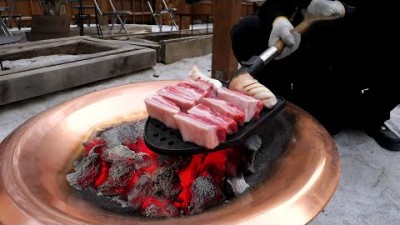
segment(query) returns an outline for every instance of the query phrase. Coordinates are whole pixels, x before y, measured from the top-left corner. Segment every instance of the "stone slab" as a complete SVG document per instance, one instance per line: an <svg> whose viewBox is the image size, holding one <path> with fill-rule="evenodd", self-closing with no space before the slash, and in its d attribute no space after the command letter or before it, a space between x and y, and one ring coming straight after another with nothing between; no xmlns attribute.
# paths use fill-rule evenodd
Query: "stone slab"
<svg viewBox="0 0 400 225"><path fill-rule="evenodd" d="M189 30L180 34L177 32L172 32L154 33L134 35L113 36L108 38L112 40L117 40L124 41L131 44L144 47L152 48L157 51L157 61L162 63L167 64L173 63L185 58L189 58L201 56L206 55L211 53L212 49L212 34L208 34L204 31L197 31L192 35Z"/></svg>
<svg viewBox="0 0 400 225"><path fill-rule="evenodd" d="M0 48L0 58L2 61L56 54L74 54L80 57L60 62L51 62L38 66L27 66L10 70L0 71L0 105L18 101L50 93L117 76L149 68L157 64L156 51L153 49L131 45L121 42L103 40L87 37L73 37L54 40L39 41L32 43L26 43L4 46L4 48Z"/></svg>
<svg viewBox="0 0 400 225"><path fill-rule="evenodd" d="M160 61L166 64L173 63L185 58L189 58L201 56L206 55L211 53L212 49L212 34L208 35L204 35L184 38L180 38L164 40L160 41L161 45L160 56Z"/></svg>

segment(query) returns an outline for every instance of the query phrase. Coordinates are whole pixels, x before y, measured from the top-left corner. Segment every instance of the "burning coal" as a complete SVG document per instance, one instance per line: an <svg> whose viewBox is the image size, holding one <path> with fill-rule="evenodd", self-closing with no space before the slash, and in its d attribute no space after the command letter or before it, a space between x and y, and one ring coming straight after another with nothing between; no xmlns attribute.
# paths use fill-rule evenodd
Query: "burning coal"
<svg viewBox="0 0 400 225"><path fill-rule="evenodd" d="M81 196L107 208L117 211L142 215L151 218L173 217L197 214L207 209L221 204L245 192L250 186L243 177L255 172L254 165L255 155L262 143L257 136L239 149L230 148L215 152L190 156L172 156L160 155L148 149L143 140L143 136L145 120L113 127L100 132L91 140L83 143L84 154L82 158L74 163L74 170L66 176L67 180L72 188ZM263 157L262 167L269 163L268 158ZM260 177L252 178L258 181Z"/></svg>

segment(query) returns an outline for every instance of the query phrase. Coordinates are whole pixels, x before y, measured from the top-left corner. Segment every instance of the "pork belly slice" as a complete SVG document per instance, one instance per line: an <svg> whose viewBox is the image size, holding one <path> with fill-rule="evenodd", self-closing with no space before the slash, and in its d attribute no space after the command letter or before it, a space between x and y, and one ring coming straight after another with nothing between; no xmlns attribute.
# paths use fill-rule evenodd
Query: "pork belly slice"
<svg viewBox="0 0 400 225"><path fill-rule="evenodd" d="M226 116L233 119L238 125L243 125L244 123L245 116L244 112L237 107L221 99L209 98L203 98L202 104L203 104L209 107L212 111L221 115Z"/></svg>
<svg viewBox="0 0 400 225"><path fill-rule="evenodd" d="M232 134L237 132L238 130L238 126L236 122L231 118L212 111L209 107L201 103L197 105L188 110L187 113L204 117L209 118L209 119L221 124L225 129L227 134Z"/></svg>
<svg viewBox="0 0 400 225"><path fill-rule="evenodd" d="M207 92L203 90L196 88L187 84L182 81L182 82L179 83L174 87L178 90L183 93L187 95L195 98L196 102L196 104L200 102L207 94Z"/></svg>
<svg viewBox="0 0 400 225"><path fill-rule="evenodd" d="M183 140L187 142L191 142L208 149L213 149L221 143L225 142L226 136L225 128L212 122L198 116L181 112L174 115L175 121L176 121Z"/></svg>
<svg viewBox="0 0 400 225"><path fill-rule="evenodd" d="M146 108L148 113L150 117L154 118L162 122L168 127L174 129L178 129L178 127L175 120L173 116L181 111L179 107L174 103L163 97L158 95L155 95L148 97L144 100L145 102Z"/></svg>
<svg viewBox="0 0 400 225"><path fill-rule="evenodd" d="M179 86L189 87L194 89L202 93L204 97L215 97L216 95L216 90L213 85L212 83L202 80L197 80L189 78L182 81L177 84Z"/></svg>
<svg viewBox="0 0 400 225"><path fill-rule="evenodd" d="M196 98L192 95L188 94L184 92L180 89L175 86L173 86L169 85L161 89L157 92L159 95L164 97L176 104L180 109L180 110L185 112L196 104Z"/></svg>
<svg viewBox="0 0 400 225"><path fill-rule="evenodd" d="M218 89L217 94L217 98L220 99L225 100L225 101L234 105L241 109L244 113L245 115L244 122L248 122L254 118L255 119L259 118L260 113L263 107L263 103L259 100L245 94L237 91L233 91L227 88L223 87Z"/></svg>

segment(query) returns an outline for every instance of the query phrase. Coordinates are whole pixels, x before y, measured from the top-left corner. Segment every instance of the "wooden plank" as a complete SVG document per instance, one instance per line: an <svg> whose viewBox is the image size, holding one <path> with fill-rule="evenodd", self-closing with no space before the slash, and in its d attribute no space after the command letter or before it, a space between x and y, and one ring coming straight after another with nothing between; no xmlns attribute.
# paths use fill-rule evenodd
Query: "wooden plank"
<svg viewBox="0 0 400 225"><path fill-rule="evenodd" d="M11 55L17 54L19 53L24 54L21 52L32 51L37 51L43 48L52 48L63 45L68 45L74 43L76 43L78 38L79 40L82 38L76 37L72 37L68 38L58 39L60 41L50 40L46 40L35 42L35 45L30 42L23 42L13 45L0 46L0 56L2 56L3 60L8 58Z"/></svg>
<svg viewBox="0 0 400 225"><path fill-rule="evenodd" d="M21 37L15 36L0 36L0 45L11 44L11 43L15 43L21 40Z"/></svg>
<svg viewBox="0 0 400 225"><path fill-rule="evenodd" d="M203 35L201 36L194 36L186 38L174 39L162 41L161 44L160 61L166 64L172 63L181 60L181 59L195 57L210 54L212 49L212 35Z"/></svg>
<svg viewBox="0 0 400 225"><path fill-rule="evenodd" d="M184 0L178 2L177 12L180 13L186 14L187 13L191 13L191 7L188 3L187 5ZM189 29L190 22L190 18L188 17L184 17L180 18L179 17L175 18L177 19L176 23L181 26L180 29L181 30ZM178 20L180 19L181 21Z"/></svg>
<svg viewBox="0 0 400 225"><path fill-rule="evenodd" d="M191 35L190 31L186 30L187 31L182 31L181 36L175 32L151 33L145 34L118 36L109 36L113 40L119 40L122 42L131 44L136 46L140 46L155 49L157 52L157 61L163 63L167 64L175 62L185 58L187 58L210 54L212 50L212 34L207 33L206 30L197 30L193 33L196 35Z"/></svg>
<svg viewBox="0 0 400 225"><path fill-rule="evenodd" d="M213 10L213 37L212 60L212 77L222 80L226 81L231 79L234 73L238 67L238 63L235 57L231 48L230 33L232 26L238 22L239 22L241 15L242 0L218 0L214 1Z"/></svg>
<svg viewBox="0 0 400 225"><path fill-rule="evenodd" d="M111 55L143 49L143 47L131 45L127 45L125 42L117 41L104 40L82 36L76 36L78 37L65 38L39 41L34 44L28 42L16 44L13 48L0 48L0 57L3 61L8 60L13 60L31 58L43 56L62 54L75 54L80 55L79 59L64 60L63 62L51 63L44 64L39 67L34 64L20 68L18 68L11 70L0 71L0 76L4 76L9 74L18 73L25 71L37 69L44 67L70 63L72 61L85 60Z"/></svg>
<svg viewBox="0 0 400 225"><path fill-rule="evenodd" d="M45 15L43 16L33 16L31 28L31 33L29 41L35 41L55 38L68 37L70 33L70 28L71 18L67 16L51 16Z"/></svg>
<svg viewBox="0 0 400 225"><path fill-rule="evenodd" d="M32 0L29 0L30 7L31 13L31 15L34 15L33 2Z"/></svg>
<svg viewBox="0 0 400 225"><path fill-rule="evenodd" d="M0 76L0 105L18 101L25 99L34 97L77 86L117 76L134 72L152 67L156 64L156 52L152 49L144 48L133 52L127 52L120 54L109 55L104 57L96 58L59 65L42 68L35 70L27 71L20 73L11 74L6 76Z"/></svg>

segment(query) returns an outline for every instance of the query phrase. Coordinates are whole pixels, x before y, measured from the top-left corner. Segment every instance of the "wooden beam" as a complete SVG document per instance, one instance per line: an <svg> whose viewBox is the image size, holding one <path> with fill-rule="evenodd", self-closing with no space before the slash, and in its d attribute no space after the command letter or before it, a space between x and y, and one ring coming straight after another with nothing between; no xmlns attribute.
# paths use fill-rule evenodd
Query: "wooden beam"
<svg viewBox="0 0 400 225"><path fill-rule="evenodd" d="M213 36L212 59L212 77L215 78L226 81L231 79L234 73L238 67L238 63L231 49L230 33L232 26L239 22L241 18L241 8L242 0L215 0L213 4Z"/></svg>
<svg viewBox="0 0 400 225"><path fill-rule="evenodd" d="M10 70L0 71L0 106L6 104L41 95L106 79L124 74L128 74L150 68L156 65L156 51L153 49L140 47L121 42L117 44L116 42L82 36L72 37L22 43L10 49L7 45L0 49L0 55L7 60L13 58L16 54L26 58L27 55L36 56L43 56L47 55L68 53L76 46L85 51L77 55L79 58L70 60L63 62L48 62L47 65L30 65ZM99 52L93 52L93 46L97 50Z"/></svg>
<svg viewBox="0 0 400 225"><path fill-rule="evenodd" d="M187 3L183 0L182 0L178 2L177 11L177 13L181 13L184 14L188 13L192 13L192 8L190 4L185 4ZM184 30L189 29L190 23L190 18L188 17L177 17L178 20L176 21L179 26L180 23L181 28L179 29ZM179 21L180 18L183 21Z"/></svg>

